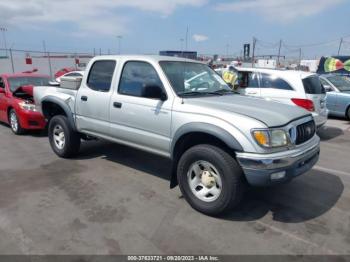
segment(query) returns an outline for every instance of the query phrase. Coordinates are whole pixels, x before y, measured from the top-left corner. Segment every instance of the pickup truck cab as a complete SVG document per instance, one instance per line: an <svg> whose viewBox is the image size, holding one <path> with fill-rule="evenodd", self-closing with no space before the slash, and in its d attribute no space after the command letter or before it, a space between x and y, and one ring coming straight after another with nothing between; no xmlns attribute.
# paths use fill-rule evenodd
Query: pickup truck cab
<svg viewBox="0 0 350 262"><path fill-rule="evenodd" d="M93 58L89 63L82 79L62 79L61 87L35 87L34 96L37 106L49 122L49 141L53 150L59 157L68 158L77 154L82 140L91 137L104 139L154 153L171 159L173 164L171 168L171 188L178 184L185 198L193 208L208 215L216 215L230 209L238 204L242 197L246 185L265 186L285 182L308 171L319 159L319 139L315 131L315 124L311 113L301 108L252 97L242 96L233 92L225 83L220 76L203 63L187 59L157 56L102 56Z"/></svg>

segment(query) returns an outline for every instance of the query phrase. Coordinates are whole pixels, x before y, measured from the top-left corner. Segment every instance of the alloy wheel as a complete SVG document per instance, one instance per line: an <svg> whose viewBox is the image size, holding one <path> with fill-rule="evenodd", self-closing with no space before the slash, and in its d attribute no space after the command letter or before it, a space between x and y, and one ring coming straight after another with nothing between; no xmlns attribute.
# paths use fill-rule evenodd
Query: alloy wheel
<svg viewBox="0 0 350 262"><path fill-rule="evenodd" d="M58 149L62 150L64 148L65 144L65 136L64 131L61 125L56 125L54 128L53 133L53 137L55 145Z"/></svg>
<svg viewBox="0 0 350 262"><path fill-rule="evenodd" d="M214 165L206 161L197 161L191 165L187 174L187 178L188 184L193 194L199 199L205 202L212 202L216 200L220 195L222 191L222 181L220 173L217 170Z"/></svg>

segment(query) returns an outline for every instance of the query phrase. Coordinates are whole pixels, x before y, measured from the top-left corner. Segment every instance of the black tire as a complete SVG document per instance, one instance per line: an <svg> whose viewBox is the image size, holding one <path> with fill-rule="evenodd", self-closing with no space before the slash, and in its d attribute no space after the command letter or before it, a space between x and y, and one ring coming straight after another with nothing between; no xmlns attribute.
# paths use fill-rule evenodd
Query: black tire
<svg viewBox="0 0 350 262"><path fill-rule="evenodd" d="M215 216L226 212L232 209L238 205L242 199L246 184L244 180L243 171L234 158L221 148L215 146L202 144L195 146L187 150L181 157L178 163L177 173L177 177L180 189L184 197L191 206L198 211L208 215ZM212 164L220 174L222 186L221 192L216 200L209 202L204 201L198 198L192 191L189 184L187 174L189 172L191 165L199 161L205 161Z"/></svg>
<svg viewBox="0 0 350 262"><path fill-rule="evenodd" d="M48 134L50 145L53 150L59 157L64 158L69 158L74 157L78 153L80 148L81 140L79 133L75 132L70 125L66 116L61 115L57 115L52 118L49 123ZM64 142L60 148L55 140L55 134L62 131L64 135ZM57 127L62 128L57 132Z"/></svg>
<svg viewBox="0 0 350 262"><path fill-rule="evenodd" d="M26 130L22 128L20 124L19 119L14 109L12 109L9 111L8 118L9 124L11 129L14 134L18 135L22 135L24 134ZM11 117L14 117L14 121L17 123L15 125Z"/></svg>
<svg viewBox="0 0 350 262"><path fill-rule="evenodd" d="M350 105L347 109L346 114L347 119L350 120Z"/></svg>

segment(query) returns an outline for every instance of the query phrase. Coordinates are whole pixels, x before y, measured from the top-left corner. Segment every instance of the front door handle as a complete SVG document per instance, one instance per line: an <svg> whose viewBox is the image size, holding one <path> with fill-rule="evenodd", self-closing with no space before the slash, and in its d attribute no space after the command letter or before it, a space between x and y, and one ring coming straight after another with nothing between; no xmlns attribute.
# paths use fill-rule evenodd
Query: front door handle
<svg viewBox="0 0 350 262"><path fill-rule="evenodd" d="M256 94L258 93L253 91L251 92L246 93L252 95L254 94Z"/></svg>
<svg viewBox="0 0 350 262"><path fill-rule="evenodd" d="M88 99L88 97L86 96L81 96L81 100L83 101L87 101Z"/></svg>
<svg viewBox="0 0 350 262"><path fill-rule="evenodd" d="M122 103L118 102L114 102L113 105L115 108L121 108L122 107Z"/></svg>

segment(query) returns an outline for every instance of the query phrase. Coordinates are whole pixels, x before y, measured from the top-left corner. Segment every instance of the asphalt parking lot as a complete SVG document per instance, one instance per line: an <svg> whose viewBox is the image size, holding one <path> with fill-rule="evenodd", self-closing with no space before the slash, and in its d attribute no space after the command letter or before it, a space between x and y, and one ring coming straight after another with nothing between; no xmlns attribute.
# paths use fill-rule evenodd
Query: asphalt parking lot
<svg viewBox="0 0 350 262"><path fill-rule="evenodd" d="M251 190L238 209L220 218L207 217L193 210L181 196L179 189L169 190L169 161L149 154L122 146L100 141L84 143L80 157L74 160L59 160L51 150L47 138L35 132L25 136L14 136L6 126L0 124L0 254L7 254L217 254L350 254L350 122L331 118L327 125L320 133L322 140L320 160L313 170L286 185L272 188Z"/></svg>

